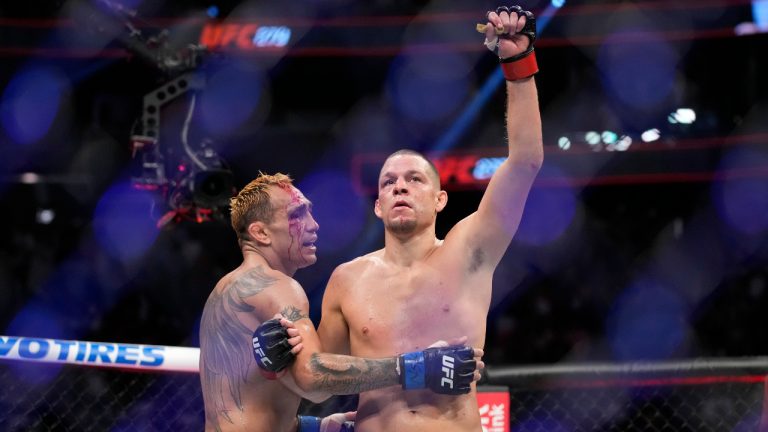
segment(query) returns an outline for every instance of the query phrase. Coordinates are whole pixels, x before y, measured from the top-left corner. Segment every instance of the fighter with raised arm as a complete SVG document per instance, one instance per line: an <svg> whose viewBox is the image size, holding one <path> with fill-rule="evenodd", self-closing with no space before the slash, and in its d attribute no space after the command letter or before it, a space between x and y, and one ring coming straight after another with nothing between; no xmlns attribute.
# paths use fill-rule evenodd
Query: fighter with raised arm
<svg viewBox="0 0 768 432"><path fill-rule="evenodd" d="M532 75L537 72L533 43L535 39L535 20L531 13L514 6L500 7L488 13L485 30L486 46L498 55L506 79L508 156L494 174L476 211L457 223L442 241L436 237L436 216L447 205L447 193L441 190L439 176L434 166L421 154L407 150L396 151L386 159L380 172L374 211L385 225L384 248L342 264L333 272L324 295L321 322L317 333L327 351L364 357L391 356L425 348L432 340L467 334L469 346L482 346L485 338L487 316L490 305L493 273L518 228L529 191L543 161L542 133L536 86ZM475 388L469 394L453 397L422 391L404 392L400 387L390 387L360 394L356 420L357 432L450 432L481 431Z"/></svg>
<svg viewBox="0 0 768 432"><path fill-rule="evenodd" d="M462 346L447 347L425 352L419 351L399 357L389 355L366 359L334 354L322 354L314 326L307 316L309 308L307 297L302 288L292 277L297 270L315 263L318 226L311 213L311 203L292 183L291 179L283 174L267 175L262 174L243 188L231 202L232 223L243 255L243 263L219 281L206 302L200 324L200 374L204 400L207 431L229 431L333 432L345 430L344 422L353 419L353 413L331 415L323 419L296 416L301 397L320 402L332 394L346 394L398 385L404 372L422 366L426 368L423 373L412 373L413 379L424 378L423 387L445 393L456 391L448 386L431 384L438 378L432 364L447 359L456 365L455 386L467 393L471 382L480 377L475 367L482 367L479 357L483 351ZM288 351L298 356L288 373L274 381L261 375L254 359L263 342L268 351L275 346L267 339L261 341L253 339L253 330L279 312L293 324ZM270 363L282 363L278 357L267 358Z"/></svg>

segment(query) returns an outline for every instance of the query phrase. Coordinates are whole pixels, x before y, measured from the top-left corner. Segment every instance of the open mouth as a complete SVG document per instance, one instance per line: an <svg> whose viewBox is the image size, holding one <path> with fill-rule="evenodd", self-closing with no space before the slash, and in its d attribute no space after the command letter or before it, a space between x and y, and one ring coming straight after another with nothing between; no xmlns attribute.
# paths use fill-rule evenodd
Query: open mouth
<svg viewBox="0 0 768 432"><path fill-rule="evenodd" d="M302 245L304 247L315 247L315 242L313 241L303 242Z"/></svg>
<svg viewBox="0 0 768 432"><path fill-rule="evenodd" d="M397 202L396 202L393 208L410 208L410 206L407 202L403 201L399 201Z"/></svg>

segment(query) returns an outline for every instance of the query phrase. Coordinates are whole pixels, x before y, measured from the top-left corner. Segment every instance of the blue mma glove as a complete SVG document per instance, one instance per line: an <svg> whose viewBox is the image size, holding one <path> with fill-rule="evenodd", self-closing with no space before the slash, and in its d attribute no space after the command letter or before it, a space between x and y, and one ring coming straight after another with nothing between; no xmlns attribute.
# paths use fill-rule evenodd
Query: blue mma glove
<svg viewBox="0 0 768 432"><path fill-rule="evenodd" d="M312 416L308 416L298 415L298 425L297 432L321 432L321 418Z"/></svg>
<svg viewBox="0 0 768 432"><path fill-rule="evenodd" d="M289 336L286 329L281 325L279 319L271 319L263 322L254 332L252 340L253 354L260 371L265 378L273 380L277 378L277 372L281 371L291 364L296 357L291 351L293 347L288 343Z"/></svg>
<svg viewBox="0 0 768 432"><path fill-rule="evenodd" d="M455 395L470 393L470 385L473 381L476 367L473 348L464 346L454 346L450 347L437 347L415 352L406 353L398 357L400 373L400 382L404 390L419 389L429 389L438 394Z"/></svg>

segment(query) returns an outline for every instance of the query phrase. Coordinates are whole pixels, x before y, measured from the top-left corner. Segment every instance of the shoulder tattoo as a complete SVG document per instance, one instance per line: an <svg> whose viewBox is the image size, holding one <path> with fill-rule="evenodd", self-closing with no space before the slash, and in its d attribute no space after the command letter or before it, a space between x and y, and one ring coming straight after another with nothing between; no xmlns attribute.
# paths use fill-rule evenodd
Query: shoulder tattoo
<svg viewBox="0 0 768 432"><path fill-rule="evenodd" d="M246 272L219 292L214 291L210 296L204 308L200 326L201 352L203 367L200 373L203 391L211 402L205 409L207 418L220 431L220 421L233 423L230 411L224 402L226 395L234 401L236 408L242 412L244 408L242 401L241 386L247 381L249 368L253 362L250 343L253 330L240 321L238 313L254 311L253 307L246 303L243 299L256 295L273 284L277 280L266 275L262 267L257 267Z"/></svg>

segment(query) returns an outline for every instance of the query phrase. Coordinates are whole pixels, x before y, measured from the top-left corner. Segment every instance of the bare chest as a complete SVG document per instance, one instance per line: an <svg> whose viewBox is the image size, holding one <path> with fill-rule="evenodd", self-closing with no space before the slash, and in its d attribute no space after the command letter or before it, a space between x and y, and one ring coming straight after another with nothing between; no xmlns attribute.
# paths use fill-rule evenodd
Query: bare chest
<svg viewBox="0 0 768 432"><path fill-rule="evenodd" d="M350 338L353 352L371 355L390 355L423 348L440 339L446 340L465 335L463 328L467 325L467 317L475 314L476 306L464 286L460 272L454 272L449 269L440 270L424 266L400 271L381 271L363 275L357 280L343 307L345 316L350 328Z"/></svg>

